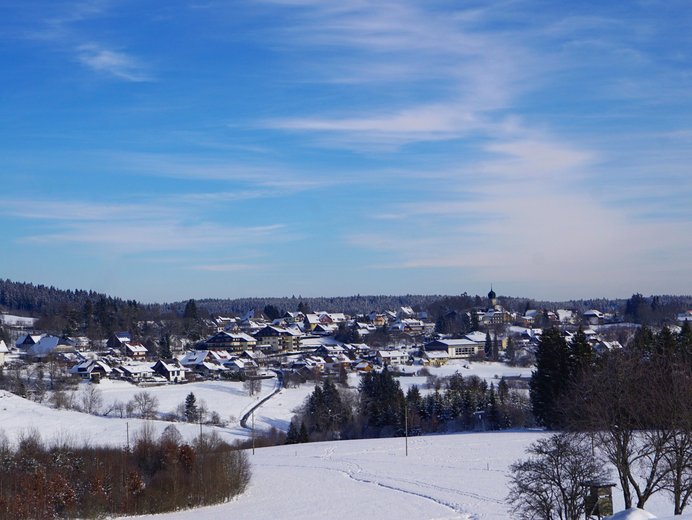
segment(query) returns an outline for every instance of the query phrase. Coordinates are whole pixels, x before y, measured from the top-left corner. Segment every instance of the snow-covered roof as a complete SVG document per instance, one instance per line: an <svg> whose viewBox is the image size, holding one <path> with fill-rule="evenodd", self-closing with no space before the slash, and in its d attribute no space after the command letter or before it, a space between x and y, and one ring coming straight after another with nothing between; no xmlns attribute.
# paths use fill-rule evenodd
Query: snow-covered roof
<svg viewBox="0 0 692 520"><path fill-rule="evenodd" d="M486 333L479 331L474 331L465 335L465 339L467 339L474 342L479 343L485 342L486 337Z"/></svg>
<svg viewBox="0 0 692 520"><path fill-rule="evenodd" d="M444 339L436 340L430 343L436 344L440 344L449 347L476 346L478 342L470 340L466 338L462 338L460 339Z"/></svg>
<svg viewBox="0 0 692 520"><path fill-rule="evenodd" d="M136 354L138 353L145 354L149 351L140 343L126 343L125 346L126 350L131 353Z"/></svg>
<svg viewBox="0 0 692 520"><path fill-rule="evenodd" d="M107 374L111 373L113 369L107 364L102 361L98 360L86 360L70 368L69 373L74 374L85 373L90 374L93 370L97 368L101 368Z"/></svg>
<svg viewBox="0 0 692 520"><path fill-rule="evenodd" d="M185 366L190 365L196 365L203 362L207 355L209 351L207 350L196 350L186 352L184 356L180 359L180 363Z"/></svg>
<svg viewBox="0 0 692 520"><path fill-rule="evenodd" d="M390 358L403 357L408 356L408 355L398 350L378 350L377 355L384 359L386 358Z"/></svg>
<svg viewBox="0 0 692 520"><path fill-rule="evenodd" d="M569 320L573 319L573 315L574 315L573 311L569 310L562 309L558 309L556 312L561 322L569 321Z"/></svg>
<svg viewBox="0 0 692 520"><path fill-rule="evenodd" d="M39 341L34 344L29 346L26 350L26 355L33 357L44 357L53 352L60 342L60 337L50 335L41 337Z"/></svg>
<svg viewBox="0 0 692 520"><path fill-rule="evenodd" d="M119 367L121 370L130 374L135 375L149 374L153 373L153 369L149 365L145 364L126 364Z"/></svg>
<svg viewBox="0 0 692 520"><path fill-rule="evenodd" d="M163 368L168 372L177 370L190 371L184 367L176 360L163 360L159 359L155 365L157 365Z"/></svg>

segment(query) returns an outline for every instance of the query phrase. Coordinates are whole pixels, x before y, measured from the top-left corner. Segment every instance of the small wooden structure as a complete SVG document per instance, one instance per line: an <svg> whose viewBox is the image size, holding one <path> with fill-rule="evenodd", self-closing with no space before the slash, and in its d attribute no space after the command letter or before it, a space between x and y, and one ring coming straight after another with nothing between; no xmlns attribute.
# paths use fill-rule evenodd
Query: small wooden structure
<svg viewBox="0 0 692 520"><path fill-rule="evenodd" d="M613 514L612 488L616 485L614 483L599 481L584 482L586 490L585 501L585 516L586 520L594 518L600 519Z"/></svg>

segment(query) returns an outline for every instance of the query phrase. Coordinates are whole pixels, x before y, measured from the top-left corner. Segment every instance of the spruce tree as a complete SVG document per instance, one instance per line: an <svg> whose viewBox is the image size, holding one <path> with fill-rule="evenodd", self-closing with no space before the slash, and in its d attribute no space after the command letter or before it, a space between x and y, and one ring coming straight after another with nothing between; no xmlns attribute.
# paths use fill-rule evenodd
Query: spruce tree
<svg viewBox="0 0 692 520"><path fill-rule="evenodd" d="M299 434L298 429L294 421L291 421L287 434L285 444L294 444L299 442L298 438Z"/></svg>
<svg viewBox="0 0 692 520"><path fill-rule="evenodd" d="M495 384L491 383L489 393L487 408L487 419L489 426L491 430L499 430L501 417L496 398L494 385Z"/></svg>
<svg viewBox="0 0 692 520"><path fill-rule="evenodd" d="M195 394L191 392L185 399L184 412L185 417L188 422L195 422L198 417L198 409L196 403L196 399Z"/></svg>
<svg viewBox="0 0 692 520"><path fill-rule="evenodd" d="M541 338L536 355L536 370L533 371L530 382L530 396L534 415L538 423L550 429L557 427L560 423L560 417L557 405L559 399L564 395L571 377L570 364L570 353L565 340L557 328L551 328L545 330Z"/></svg>
<svg viewBox="0 0 692 520"><path fill-rule="evenodd" d="M170 335L166 334L161 337L159 343L160 346L159 351L159 357L162 359L172 359L172 353L170 347Z"/></svg>
<svg viewBox="0 0 692 520"><path fill-rule="evenodd" d="M308 433L307 428L304 422L301 422L301 425L298 436L298 442L301 443L308 443L309 441L309 437Z"/></svg>
<svg viewBox="0 0 692 520"><path fill-rule="evenodd" d="M569 346L571 366L571 373L573 377L578 377L586 370L592 366L594 359L593 349L589 343L586 336L581 327L580 327L573 337Z"/></svg>

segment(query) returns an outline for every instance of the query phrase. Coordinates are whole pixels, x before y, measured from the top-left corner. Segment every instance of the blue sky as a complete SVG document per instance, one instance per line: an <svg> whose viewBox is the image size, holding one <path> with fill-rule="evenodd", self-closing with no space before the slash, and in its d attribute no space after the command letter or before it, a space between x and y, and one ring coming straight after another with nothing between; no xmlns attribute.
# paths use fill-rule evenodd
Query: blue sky
<svg viewBox="0 0 692 520"><path fill-rule="evenodd" d="M339 0L175 1L7 1L0 4L0 230L0 276L15 280L102 291L147 302L209 297L486 292L491 282L500 294L552 299L692 292L692 9L687 1L604 2Z"/></svg>

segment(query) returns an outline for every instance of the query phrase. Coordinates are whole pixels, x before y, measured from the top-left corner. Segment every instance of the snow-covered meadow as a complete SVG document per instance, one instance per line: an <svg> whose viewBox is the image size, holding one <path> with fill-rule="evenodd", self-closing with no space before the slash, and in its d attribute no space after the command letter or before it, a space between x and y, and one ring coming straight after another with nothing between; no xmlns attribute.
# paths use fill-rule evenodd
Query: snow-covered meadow
<svg viewBox="0 0 692 520"><path fill-rule="evenodd" d="M490 433L468 433L415 437L408 439L408 457L404 438L327 442L257 449L250 457L253 475L248 491L231 502L204 508L148 517L166 520L206 520L226 518L305 520L328 518L336 520L399 518L440 520L511 519L505 501L508 466L523 456L528 444L547 434L539 431L507 431ZM96 416L73 411L58 410L20 398L6 392L0 392L0 429L13 441L34 428L44 440L96 444L125 445L128 431L133 438L142 427L144 420ZM236 419L224 427L203 426L204 431L216 430L224 440L247 439L251 433L236 422L251 406L275 389L275 379L264 380L260 394L249 396L241 383L215 381L153 387L143 389L120 381L104 381L98 386L106 408L115 401L127 402L137 392L146 390L158 399L160 413L172 412L191 392L225 420ZM261 406L255 415L257 429L286 428L294 411L314 388L310 383L297 388L284 389ZM527 376L531 371L493 363L472 363L430 369L431 373L442 376L458 371L464 375L474 374L496 384L501 376ZM648 503L649 510L660 517L670 514L672 506L665 496L659 494ZM185 439L191 440L199 434L199 425L175 423ZM404 390L412 384L425 385L426 376L408 376L400 379ZM148 421L159 434L170 423L165 421ZM616 511L624 508L617 489L614 494ZM689 514L676 519L692 520ZM358 380L355 375L350 381L355 386Z"/></svg>
<svg viewBox="0 0 692 520"><path fill-rule="evenodd" d="M405 438L328 442L257 449L254 455L249 455L253 472L250 486L243 495L228 503L196 510L146 517L163 520L212 520L220 518L238 518L258 520L321 520L326 517L335 520L377 520L395 518L410 520L483 520L511 518L505 500L508 465L523 455L525 447L545 433L509 431L505 432L440 435L410 438L408 442L409 453L405 456ZM651 511L662 516L672 511L672 507L662 496L651 500ZM615 510L622 509L622 500L615 495ZM692 514L675 519L692 519Z"/></svg>

